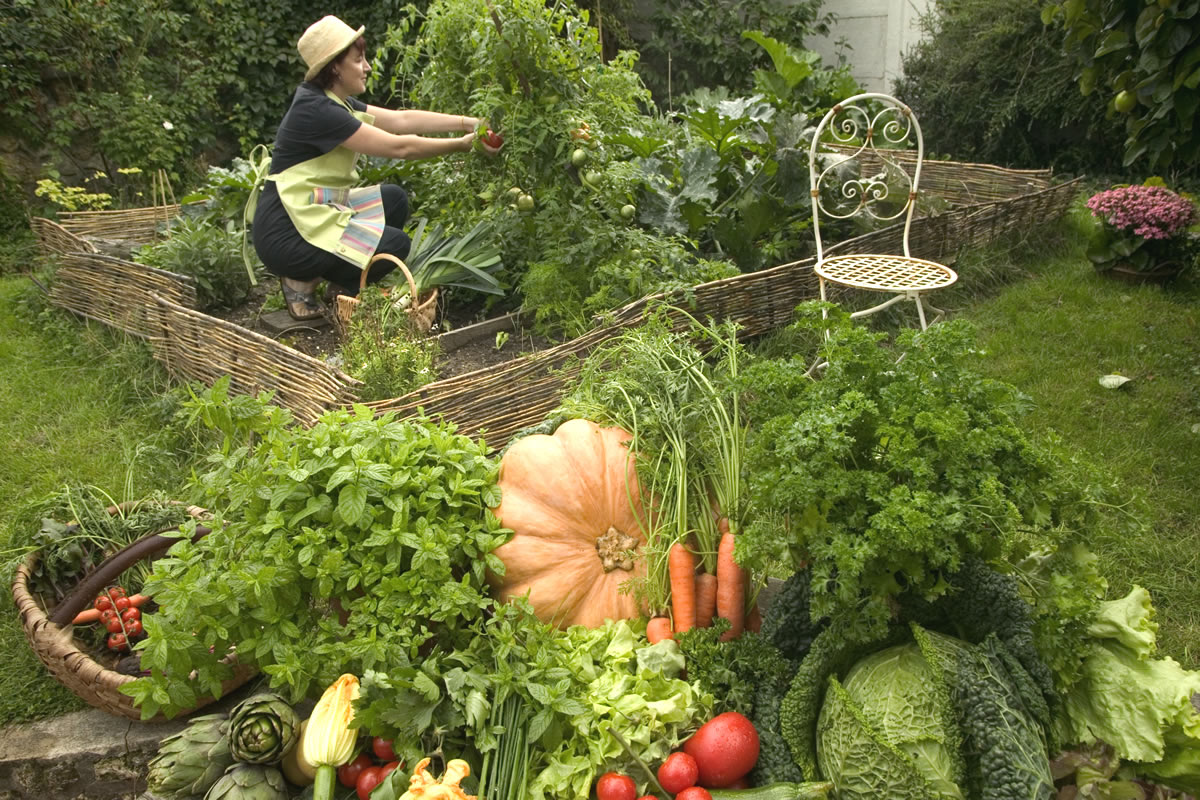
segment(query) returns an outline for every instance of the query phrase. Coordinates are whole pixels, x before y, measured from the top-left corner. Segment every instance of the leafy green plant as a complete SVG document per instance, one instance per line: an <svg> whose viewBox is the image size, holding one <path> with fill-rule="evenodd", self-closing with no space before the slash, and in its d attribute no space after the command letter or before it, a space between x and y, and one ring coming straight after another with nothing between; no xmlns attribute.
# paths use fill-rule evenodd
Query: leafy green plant
<svg viewBox="0 0 1200 800"><path fill-rule="evenodd" d="M45 198L49 202L63 210L70 212L82 210L102 210L111 206L113 200L112 195L106 192L90 192L83 186L65 186L54 177L48 177L37 181L36 196Z"/></svg>
<svg viewBox="0 0 1200 800"><path fill-rule="evenodd" d="M752 364L746 371L747 411L753 424L746 455L750 498L755 509L772 509L782 516L759 514L739 540L738 558L751 567L767 557L789 558L795 567L812 564L812 620L827 618L848 638L864 641L879 637L894 614L895 598L902 592L932 600L947 590L946 575L959 570L967 557L1017 560L1035 549L1054 549L1080 536L1097 520L1099 493L1051 445L1036 445L1018 423L1027 401L1014 387L983 378L975 371L971 329L962 321L938 325L923 332L903 330L891 347L880 346L883 336L854 325L838 307L812 302L799 305L796 327L811 332L830 331L816 358L828 365L823 370L810 367L809 354Z"/></svg>
<svg viewBox="0 0 1200 800"><path fill-rule="evenodd" d="M1083 171L1112 171L1119 168L1123 136L1094 97L1082 96L1073 84L1071 56L1063 50L1064 31L1043 24L1036 5L1017 0L935 0L919 18L924 36L903 56L903 74L895 83L895 94L912 108L920 120L928 151L961 160L1019 167Z"/></svg>
<svg viewBox="0 0 1200 800"><path fill-rule="evenodd" d="M406 310L398 306L395 297L386 295L377 286L368 286L359 294L359 302L350 321L341 354L346 371L364 384L355 391L361 401L372 401L400 397L436 379L435 365L438 349L434 341L415 329Z"/></svg>
<svg viewBox="0 0 1200 800"><path fill-rule="evenodd" d="M1106 107L1112 120L1123 116L1126 135L1123 164L1128 167L1139 162L1158 172L1177 170L1182 174L1194 174L1200 159L1200 130L1194 122L1200 105L1200 2L1196 0L1168 0L1132 5L1121 0L1079 0L1075 2L1046 2L1041 12L1044 23L1058 22L1065 32L1064 47L1075 67L1075 80L1084 96L1096 96Z"/></svg>
<svg viewBox="0 0 1200 800"><path fill-rule="evenodd" d="M176 273L195 277L198 301L202 310L235 307L247 297L250 289L249 278L242 257L242 239L240 233L199 220L184 219L173 227L168 237L160 242L139 248L133 257L139 263Z"/></svg>
<svg viewBox="0 0 1200 800"><path fill-rule="evenodd" d="M502 247L493 226L486 220L481 220L465 234L453 235L437 224L427 231L428 219L419 219L411 234L411 248L405 263L413 278L418 297L423 296L427 290L440 287L455 287L497 295L504 294L499 282L492 274L500 265ZM406 280L398 270L386 278L383 284L397 287L400 292L410 291Z"/></svg>
<svg viewBox="0 0 1200 800"><path fill-rule="evenodd" d="M310 428L292 425L289 413L261 398L230 406L226 378L188 405L192 417L223 433L225 439L193 486L202 505L214 510L213 533L193 543L187 530L149 577L146 587L162 608L145 622L149 638L142 647L142 665L153 673L127 687L145 715L189 708L201 692L217 691L229 668L221 661L233 647L242 662L259 666L273 689L295 701L332 683L336 676L416 662L435 642L450 649L468 644L470 627L487 605L485 573L505 570L492 551L509 537L489 509L498 503L497 466L484 444L455 433L452 426L421 419L378 418L366 407L328 412Z"/></svg>
<svg viewBox="0 0 1200 800"><path fill-rule="evenodd" d="M727 86L736 93L751 88L755 70L767 67L766 54L741 37L744 30L757 30L773 38L800 46L805 38L828 33L830 16L820 14L820 1L786 2L778 0L664 0L649 6L641 25L631 26L632 31L649 31L647 36L634 39L643 59L639 71L660 106L672 106L672 100L700 88Z"/></svg>

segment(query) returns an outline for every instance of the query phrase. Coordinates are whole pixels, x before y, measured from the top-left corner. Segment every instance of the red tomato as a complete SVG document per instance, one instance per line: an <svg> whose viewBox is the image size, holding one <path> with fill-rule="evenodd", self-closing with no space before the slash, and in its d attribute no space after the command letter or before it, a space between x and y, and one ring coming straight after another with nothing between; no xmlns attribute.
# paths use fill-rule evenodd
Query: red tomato
<svg viewBox="0 0 1200 800"><path fill-rule="evenodd" d="M490 147L496 149L500 148L503 145L504 141L503 137L498 133L488 129L487 134L483 137L483 141Z"/></svg>
<svg viewBox="0 0 1200 800"><path fill-rule="evenodd" d="M401 761L395 760L385 764L381 768L382 774L385 779L389 774L397 769L401 766Z"/></svg>
<svg viewBox="0 0 1200 800"><path fill-rule="evenodd" d="M737 712L725 712L704 724L684 745L684 752L692 756L698 765L700 785L711 788L724 788L748 774L755 765L759 755L759 738L752 721Z"/></svg>
<svg viewBox="0 0 1200 800"><path fill-rule="evenodd" d="M657 770L657 778L663 789L673 795L695 785L699 777L699 770L695 759L689 754L682 752L675 752L670 755Z"/></svg>
<svg viewBox="0 0 1200 800"><path fill-rule="evenodd" d="M675 795L675 800L712 800L712 796L706 789L699 786L693 786L687 788Z"/></svg>
<svg viewBox="0 0 1200 800"><path fill-rule="evenodd" d="M337 776L340 783L344 786L350 788L356 788L358 778L362 771L372 765L370 757L366 754L362 753L349 762L338 767L337 772Z"/></svg>
<svg viewBox="0 0 1200 800"><path fill-rule="evenodd" d="M372 750L376 758L384 762L389 762L397 760L392 740L377 736L372 739Z"/></svg>
<svg viewBox="0 0 1200 800"><path fill-rule="evenodd" d="M120 633L113 633L108 636L107 641L107 646L114 651L120 651L125 649L127 645L126 635Z"/></svg>
<svg viewBox="0 0 1200 800"><path fill-rule="evenodd" d="M99 595L94 602L94 608L102 612L113 608L112 600L106 595Z"/></svg>
<svg viewBox="0 0 1200 800"><path fill-rule="evenodd" d="M383 780L384 775L381 767L375 766L368 766L362 770L357 779L355 788L359 800L368 800L371 793Z"/></svg>
<svg viewBox="0 0 1200 800"><path fill-rule="evenodd" d="M107 591L108 596L114 601L119 598L127 597L127 591L122 587L116 586L118 587L110 587Z"/></svg>
<svg viewBox="0 0 1200 800"><path fill-rule="evenodd" d="M140 609L131 606L120 613L120 617L123 621L127 622L135 620L140 620L141 616L141 612Z"/></svg>
<svg viewBox="0 0 1200 800"><path fill-rule="evenodd" d="M115 609L110 608L103 611L102 610L100 618L101 623L107 627L110 622L119 618Z"/></svg>
<svg viewBox="0 0 1200 800"><path fill-rule="evenodd" d="M751 782L748 776L743 776L725 788L739 790L752 788Z"/></svg>
<svg viewBox="0 0 1200 800"><path fill-rule="evenodd" d="M637 800L658 800L660 799L653 795L647 795L637 798Z"/></svg>
<svg viewBox="0 0 1200 800"><path fill-rule="evenodd" d="M123 612L131 607L128 597L123 596L113 599L113 607L119 612Z"/></svg>
<svg viewBox="0 0 1200 800"><path fill-rule="evenodd" d="M122 633L123 629L121 621L117 617L113 617L104 622L106 630L112 634Z"/></svg>
<svg viewBox="0 0 1200 800"><path fill-rule="evenodd" d="M132 638L141 635L144 629L141 621L136 618L125 623L125 631L128 637Z"/></svg>
<svg viewBox="0 0 1200 800"><path fill-rule="evenodd" d="M595 787L598 800L637 800L636 786L631 777L619 773L609 772L601 776L597 781Z"/></svg>

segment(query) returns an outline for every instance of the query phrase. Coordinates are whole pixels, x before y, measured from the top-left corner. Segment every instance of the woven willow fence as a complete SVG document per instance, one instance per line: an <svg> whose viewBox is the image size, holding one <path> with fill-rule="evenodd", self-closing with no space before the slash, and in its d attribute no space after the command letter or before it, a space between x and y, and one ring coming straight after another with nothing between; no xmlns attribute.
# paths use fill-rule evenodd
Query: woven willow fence
<svg viewBox="0 0 1200 800"><path fill-rule="evenodd" d="M194 287L183 277L86 251L88 243L54 222L34 219L34 229L44 250L55 253L77 241L75 255L64 260L51 300L76 313L146 337L173 376L210 383L231 375L231 389L242 394L273 390L275 403L291 410L300 423L310 424L327 410L354 402L357 381L339 370L265 336L194 310ZM434 382L402 397L370 404L377 413L391 412L404 416L422 413L455 423L463 434L481 436L498 448L518 430L537 424L556 406L569 379L577 373L578 362L601 343L640 323L649 304L662 300L688 308L693 315L736 321L746 338L765 333L791 323L796 304L818 296L812 258L700 285L673 296L645 298L605 316L603 325L578 338L504 364ZM1017 235L1063 214L1078 193L1078 180L1051 186L1049 171L1016 171L989 165L926 161L922 173L922 191L948 200L951 209L914 220L909 241L914 256L951 264L960 249ZM902 228L893 226L832 245L827 253L899 252ZM107 226L123 212L99 212ZM85 282L82 272L95 271L98 276Z"/></svg>

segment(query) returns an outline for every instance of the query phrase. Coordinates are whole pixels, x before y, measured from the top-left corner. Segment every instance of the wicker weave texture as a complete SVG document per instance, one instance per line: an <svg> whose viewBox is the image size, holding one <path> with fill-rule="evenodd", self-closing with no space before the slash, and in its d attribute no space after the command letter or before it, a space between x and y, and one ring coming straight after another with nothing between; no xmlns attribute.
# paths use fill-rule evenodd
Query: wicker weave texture
<svg viewBox="0 0 1200 800"><path fill-rule="evenodd" d="M304 424L311 424L329 408L353 402L353 386L358 384L353 378L323 362L260 334L161 298L156 298L160 328L152 338L154 353L172 375L211 384L225 375L231 376L230 390L234 392L253 395L263 391L273 391L275 403L292 411L296 418Z"/></svg>
<svg viewBox="0 0 1200 800"><path fill-rule="evenodd" d="M38 243L39 251L44 255L48 256L82 252L91 253L96 252L96 247L52 220L34 216L31 220L31 229Z"/></svg>
<svg viewBox="0 0 1200 800"><path fill-rule="evenodd" d="M58 215L61 226L73 234L82 237L150 243L160 238L160 228L167 225L180 214L180 207L177 203L150 207L102 211L63 212Z"/></svg>
<svg viewBox="0 0 1200 800"><path fill-rule="evenodd" d="M161 329L160 312L155 297L162 297L182 306L194 307L196 303L196 287L194 278L95 253L71 253L62 256L50 294L51 303L90 319L99 321L139 337L152 339Z"/></svg>
<svg viewBox="0 0 1200 800"><path fill-rule="evenodd" d="M955 282L956 276L952 270L933 262L891 254L847 254L827 259L815 269L824 278L850 287L875 291L927 291L948 286Z"/></svg>
<svg viewBox="0 0 1200 800"><path fill-rule="evenodd" d="M34 652L56 679L87 703L106 712L138 721L142 716L131 698L118 690L136 678L106 668L89 656L74 639L69 628L61 628L50 621L45 611L29 590L29 579L36 555L18 567L12 587L12 594L24 632ZM228 693L250 679L258 671L235 663L233 676L222 683L222 693ZM212 698L204 697L195 708L200 708L212 702ZM164 721L161 715L148 721Z"/></svg>

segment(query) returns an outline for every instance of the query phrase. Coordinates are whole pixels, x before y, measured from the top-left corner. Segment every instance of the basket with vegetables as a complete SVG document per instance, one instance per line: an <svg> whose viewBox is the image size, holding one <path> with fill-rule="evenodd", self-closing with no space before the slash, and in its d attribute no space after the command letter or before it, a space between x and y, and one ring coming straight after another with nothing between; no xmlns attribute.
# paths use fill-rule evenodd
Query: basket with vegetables
<svg viewBox="0 0 1200 800"><path fill-rule="evenodd" d="M142 674L139 653L133 648L145 635L143 617L157 609L151 598L139 592L150 563L176 540L165 533L176 529L184 520L201 517L204 510L157 497L117 504L94 487L70 487L41 501L30 512L42 517L40 527L25 544L13 578L12 593L26 637L37 656L63 685L89 704L119 716L140 720L142 714L119 688ZM222 689L229 691L245 682L254 671L237 668Z"/></svg>

